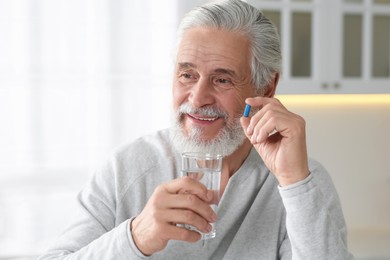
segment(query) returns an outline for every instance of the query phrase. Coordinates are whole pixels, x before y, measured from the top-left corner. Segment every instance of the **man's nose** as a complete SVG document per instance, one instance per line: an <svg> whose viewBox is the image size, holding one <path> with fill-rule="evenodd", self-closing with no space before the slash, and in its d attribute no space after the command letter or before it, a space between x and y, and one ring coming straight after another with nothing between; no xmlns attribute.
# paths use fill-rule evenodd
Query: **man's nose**
<svg viewBox="0 0 390 260"><path fill-rule="evenodd" d="M207 79L203 79L201 78L191 87L191 91L189 97L189 102L195 107L202 107L208 105L210 105L214 103L213 89L210 83Z"/></svg>

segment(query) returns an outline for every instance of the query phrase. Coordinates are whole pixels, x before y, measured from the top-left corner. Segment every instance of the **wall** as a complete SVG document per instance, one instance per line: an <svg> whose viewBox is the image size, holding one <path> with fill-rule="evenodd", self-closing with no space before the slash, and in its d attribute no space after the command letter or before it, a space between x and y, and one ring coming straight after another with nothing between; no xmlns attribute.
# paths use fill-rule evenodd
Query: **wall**
<svg viewBox="0 0 390 260"><path fill-rule="evenodd" d="M329 171L338 190L342 204L349 231L349 247L358 259L389 259L390 255L390 139L390 95L338 96L307 96L280 96L289 110L301 115L306 119L308 148L310 156L321 162Z"/></svg>

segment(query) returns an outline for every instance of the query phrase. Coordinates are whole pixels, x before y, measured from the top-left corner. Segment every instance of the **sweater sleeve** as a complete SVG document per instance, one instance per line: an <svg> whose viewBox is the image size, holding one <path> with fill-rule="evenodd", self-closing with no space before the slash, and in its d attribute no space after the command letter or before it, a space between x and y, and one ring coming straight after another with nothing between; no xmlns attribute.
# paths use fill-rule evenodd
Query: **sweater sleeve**
<svg viewBox="0 0 390 260"><path fill-rule="evenodd" d="M285 255L289 259L354 259L347 249L347 230L340 202L335 188L329 175L323 167L317 163L312 161L310 166L311 174L304 180L298 183L284 187L279 187L279 191L283 201L286 211L286 223L287 233L286 240L290 245L288 248L284 242L280 250L288 251L292 252L280 252L281 256Z"/></svg>
<svg viewBox="0 0 390 260"><path fill-rule="evenodd" d="M127 219L120 223L116 223L116 211L118 194L116 180L112 165L108 164L95 174L78 196L78 207L75 215L75 219L55 242L55 244L43 255L38 258L38 260L55 259L114 259L118 260L125 259L142 259L146 258L135 246L130 230L131 219Z"/></svg>

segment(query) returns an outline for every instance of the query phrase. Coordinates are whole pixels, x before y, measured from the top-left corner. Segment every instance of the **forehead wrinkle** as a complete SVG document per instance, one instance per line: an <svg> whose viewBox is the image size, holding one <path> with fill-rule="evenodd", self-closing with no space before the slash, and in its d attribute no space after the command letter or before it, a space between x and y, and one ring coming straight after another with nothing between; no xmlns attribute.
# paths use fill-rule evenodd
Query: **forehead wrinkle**
<svg viewBox="0 0 390 260"><path fill-rule="evenodd" d="M224 52L215 52L215 50L211 51L207 45L202 43L195 45L190 41L184 40L179 48L176 63L177 61L177 68L180 70L193 69L202 69L202 71L210 73L223 74L229 75L235 79L236 83L246 81L247 75L244 75L241 68L242 64L242 60L237 60L237 57L229 55Z"/></svg>
<svg viewBox="0 0 390 260"><path fill-rule="evenodd" d="M206 66L208 67L212 66L216 68L211 68L211 72L214 73L223 74L227 74L231 76L238 77L238 73L235 69L230 66L225 66L225 64L220 65L217 63L221 63L221 59L215 58L213 59L209 59L205 61L202 62L210 66ZM182 61L178 61L178 68L181 69L197 69L198 67L196 63L189 61L185 61L185 59ZM230 63L230 62L223 61L223 63ZM231 63L234 64L233 59L231 59L232 61ZM198 57L195 55L190 55L196 57Z"/></svg>
<svg viewBox="0 0 390 260"><path fill-rule="evenodd" d="M194 63L188 62L178 62L178 65L179 69L187 69L196 68L196 65Z"/></svg>
<svg viewBox="0 0 390 260"><path fill-rule="evenodd" d="M225 55L223 52L219 53L215 53L215 51L209 51L209 47L205 45L201 44L196 45L195 47L191 42L189 43L183 43L180 48L178 52L179 56L185 56L192 57L196 59L199 59L206 63L213 62L228 61L234 63L235 63L235 59L228 55Z"/></svg>
<svg viewBox="0 0 390 260"><path fill-rule="evenodd" d="M219 74L227 74L233 77L237 77L237 73L233 70L225 68L217 68L212 71Z"/></svg>

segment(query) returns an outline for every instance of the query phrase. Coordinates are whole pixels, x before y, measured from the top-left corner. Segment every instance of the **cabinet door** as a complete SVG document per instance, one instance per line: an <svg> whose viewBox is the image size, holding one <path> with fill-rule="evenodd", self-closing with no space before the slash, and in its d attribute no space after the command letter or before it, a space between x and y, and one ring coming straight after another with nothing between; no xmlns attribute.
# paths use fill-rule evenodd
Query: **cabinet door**
<svg viewBox="0 0 390 260"><path fill-rule="evenodd" d="M278 89L278 93L286 94L333 93L390 93L390 0L249 0L247 1L262 10L278 27L281 37L283 62L281 80Z"/></svg>
<svg viewBox="0 0 390 260"><path fill-rule="evenodd" d="M334 68L333 77L334 81L338 86L336 91L344 93L390 93L390 0L341 0L334 2L334 8L338 13L340 25L335 32L337 35L331 34L338 42L336 53L333 64L337 64Z"/></svg>
<svg viewBox="0 0 390 260"><path fill-rule="evenodd" d="M321 70L323 70L323 63L320 62L320 50L321 34L316 28L321 26L320 22L321 2L314 0L248 0L247 2L260 9L265 15L271 19L278 28L281 39L281 45L283 61L282 62L282 73L277 92L280 93L317 93L320 91L321 79Z"/></svg>

